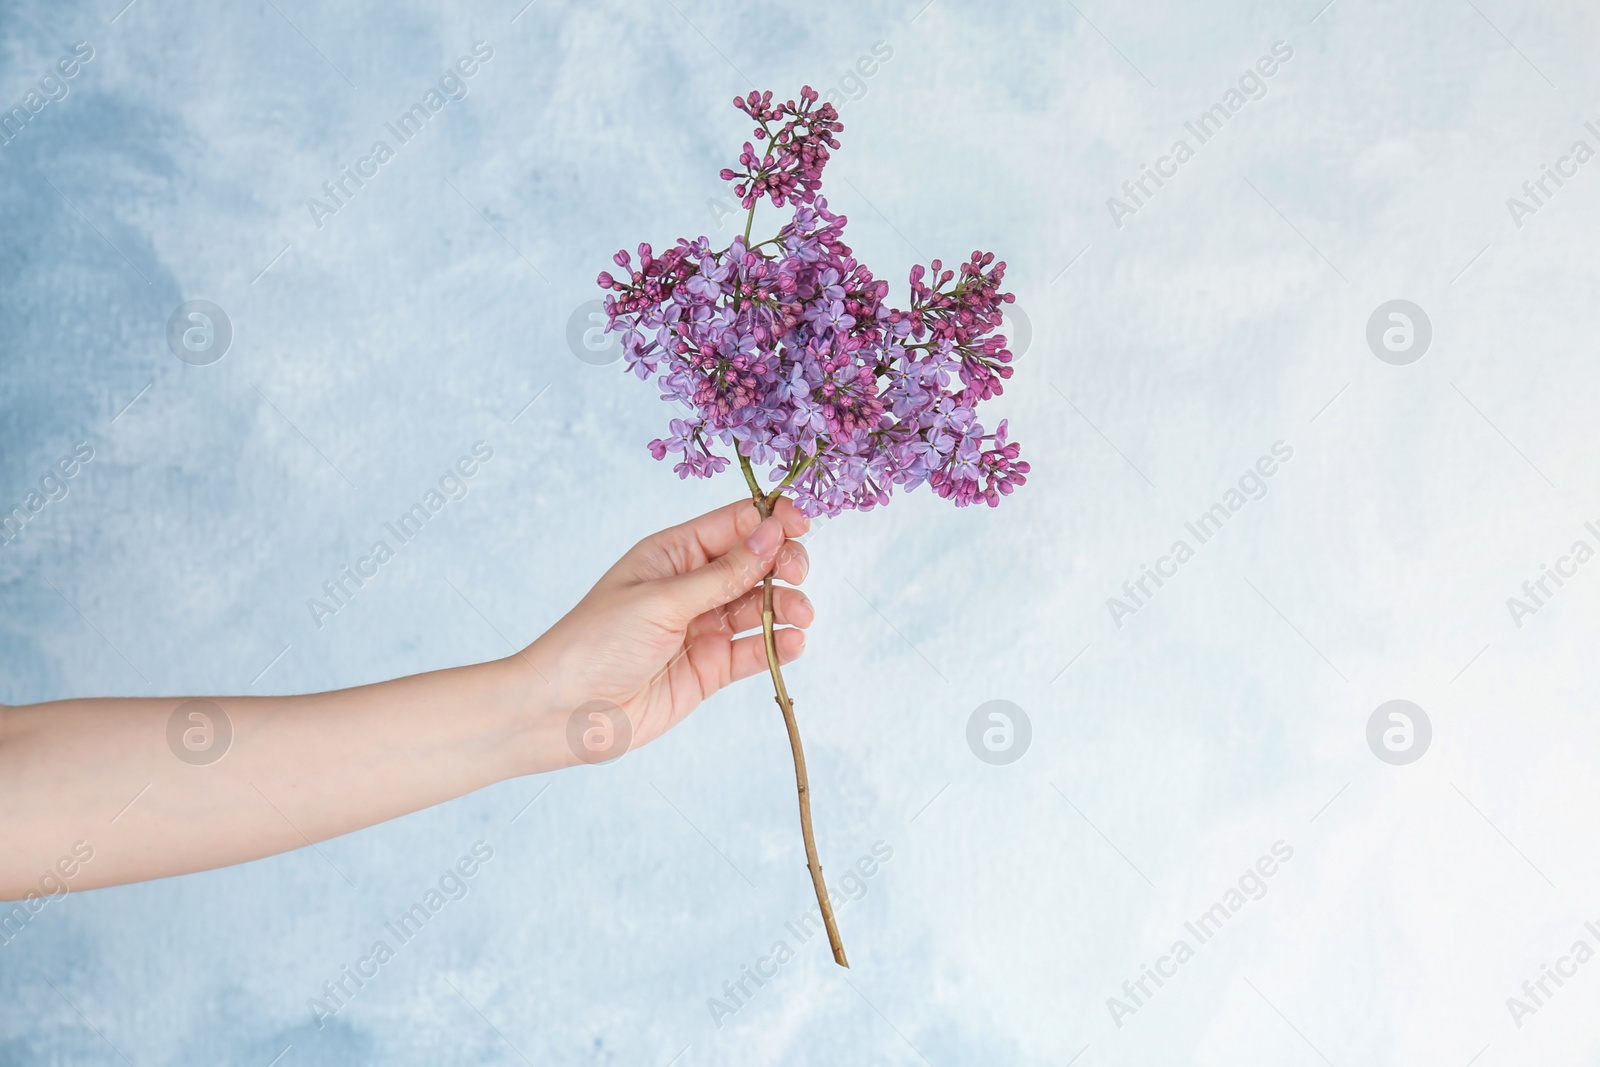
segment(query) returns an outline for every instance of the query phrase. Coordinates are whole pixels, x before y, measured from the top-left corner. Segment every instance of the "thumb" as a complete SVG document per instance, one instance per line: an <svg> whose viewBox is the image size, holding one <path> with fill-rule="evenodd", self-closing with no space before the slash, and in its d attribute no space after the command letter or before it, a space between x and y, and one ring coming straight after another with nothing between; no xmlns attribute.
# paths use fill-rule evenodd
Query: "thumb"
<svg viewBox="0 0 1600 1067"><path fill-rule="evenodd" d="M781 521L774 516L761 522L746 538L720 557L693 571L660 581L668 596L668 602L675 621L685 624L703 613L719 608L749 591L772 571L776 556L785 539Z"/></svg>

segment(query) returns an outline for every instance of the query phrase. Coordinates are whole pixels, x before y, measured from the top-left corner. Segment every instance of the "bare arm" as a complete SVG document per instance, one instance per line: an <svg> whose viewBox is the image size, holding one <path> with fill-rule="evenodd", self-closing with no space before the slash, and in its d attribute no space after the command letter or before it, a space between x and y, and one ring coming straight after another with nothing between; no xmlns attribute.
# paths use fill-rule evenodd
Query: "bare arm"
<svg viewBox="0 0 1600 1067"><path fill-rule="evenodd" d="M50 874L79 890L225 866L297 848L430 806L514 776L557 770L590 758L584 744L612 745L595 756L612 757L662 734L718 688L766 669L761 635L736 636L761 625L757 583L776 564L779 578L797 585L808 567L803 547L785 538L803 533L807 521L786 503L764 524L747 501L651 536L628 552L564 618L520 653L504 659L326 693L284 697L92 698L0 709L0 900L20 899ZM779 621L803 628L814 614L798 589L782 589L776 603ZM780 656L792 661L803 649L802 633L780 630Z"/></svg>

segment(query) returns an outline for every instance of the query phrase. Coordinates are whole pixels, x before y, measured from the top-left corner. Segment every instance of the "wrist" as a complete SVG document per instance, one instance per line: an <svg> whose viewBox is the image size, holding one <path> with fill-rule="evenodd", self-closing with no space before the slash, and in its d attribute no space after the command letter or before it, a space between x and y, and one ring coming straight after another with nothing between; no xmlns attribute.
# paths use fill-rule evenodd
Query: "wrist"
<svg viewBox="0 0 1600 1067"><path fill-rule="evenodd" d="M555 682L556 673L538 640L521 651L483 666L492 669L494 680L491 684L498 695L494 703L504 708L510 724L503 753L508 778L552 771L575 765L578 761L566 744L566 709Z"/></svg>

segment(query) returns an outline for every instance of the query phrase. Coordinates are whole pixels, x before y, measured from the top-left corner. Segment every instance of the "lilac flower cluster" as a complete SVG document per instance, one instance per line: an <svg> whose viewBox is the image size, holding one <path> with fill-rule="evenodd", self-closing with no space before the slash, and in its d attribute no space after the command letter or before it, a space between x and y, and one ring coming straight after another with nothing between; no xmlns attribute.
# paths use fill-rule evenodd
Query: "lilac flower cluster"
<svg viewBox="0 0 1600 1067"><path fill-rule="evenodd" d="M1001 326L1004 305L1015 298L1001 289L1006 264L977 250L954 270L937 261L911 269L909 309L887 306L888 285L855 259L844 241L845 216L832 214L820 193L822 173L843 124L808 85L799 100L774 105L770 91L734 100L759 126L739 157L742 170L722 170L749 212L744 236L717 251L706 237L682 239L658 256L647 243L639 245L637 264L624 249L614 257L623 274L600 273L610 330L621 331L626 364L641 380L655 375L664 397L688 408L649 449L658 460L674 453L679 477L713 475L731 462L715 446L733 446L745 471L758 466L810 516L887 504L893 485L911 489L925 482L961 507L981 501L993 506L1025 481L1028 468L1002 420L992 434L977 420L977 403L1000 394L1013 369ZM775 237L752 244L748 234L761 198L794 212Z"/></svg>

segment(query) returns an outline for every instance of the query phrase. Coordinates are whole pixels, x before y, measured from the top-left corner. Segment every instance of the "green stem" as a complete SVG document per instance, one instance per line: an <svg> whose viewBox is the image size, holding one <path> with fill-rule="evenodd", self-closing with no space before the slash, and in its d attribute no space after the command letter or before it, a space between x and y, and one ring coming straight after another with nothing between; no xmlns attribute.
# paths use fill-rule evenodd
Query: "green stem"
<svg viewBox="0 0 1600 1067"><path fill-rule="evenodd" d="M762 624L765 653L777 703L783 716L793 755L803 841L808 868L835 962L842 967L849 967L817 853L811 819L808 776L793 701L787 691L781 670L775 641L773 576L770 572L763 580ZM740 465L752 492L752 499L763 520L771 515L779 494L777 489L770 495L762 493L748 457L740 454ZM812 456L793 469L786 484L810 463Z"/></svg>
<svg viewBox="0 0 1600 1067"><path fill-rule="evenodd" d="M810 466L815 459L815 454L808 456L799 463L795 465L773 491L767 495L770 506L774 506L781 495L781 490L790 485ZM752 485L753 489L759 493L759 487Z"/></svg>
<svg viewBox="0 0 1600 1067"><path fill-rule="evenodd" d="M753 499L759 500L763 499L765 495L759 484L749 458L739 453L740 468L751 491ZM767 517L764 513L763 518Z"/></svg>

